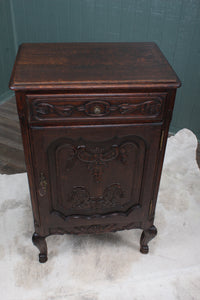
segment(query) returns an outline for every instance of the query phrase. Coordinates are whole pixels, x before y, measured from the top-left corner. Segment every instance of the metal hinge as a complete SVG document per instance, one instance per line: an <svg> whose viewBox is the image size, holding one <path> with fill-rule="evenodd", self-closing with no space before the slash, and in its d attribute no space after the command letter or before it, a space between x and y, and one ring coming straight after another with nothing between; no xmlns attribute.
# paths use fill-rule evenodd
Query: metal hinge
<svg viewBox="0 0 200 300"><path fill-rule="evenodd" d="M162 130L160 141L160 151L161 151L163 147L164 137L165 130Z"/></svg>
<svg viewBox="0 0 200 300"><path fill-rule="evenodd" d="M151 216L152 212L153 204L151 199L149 210L149 216Z"/></svg>

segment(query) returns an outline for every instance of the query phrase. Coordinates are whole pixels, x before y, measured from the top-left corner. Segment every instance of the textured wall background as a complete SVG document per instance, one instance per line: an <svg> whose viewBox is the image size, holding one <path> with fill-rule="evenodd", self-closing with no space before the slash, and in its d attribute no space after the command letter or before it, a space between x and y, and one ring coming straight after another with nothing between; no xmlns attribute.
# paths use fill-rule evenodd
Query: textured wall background
<svg viewBox="0 0 200 300"><path fill-rule="evenodd" d="M8 82L17 46L23 42L70 42L75 41L79 42L106 41L112 42L119 41L155 41L159 46L179 76L183 84L182 88L178 90L174 114L171 127L171 131L175 132L179 129L185 127L189 128L195 132L200 140L200 123L199 119L200 113L200 13L200 0L194 0L78 0L0 0L0 28L1 34L0 60L1 67L0 72L0 99L8 90Z"/></svg>
<svg viewBox="0 0 200 300"><path fill-rule="evenodd" d="M10 75L14 61L16 52L15 37L14 38L13 23L12 11L9 0L0 0L0 102L5 100L9 98L11 94L9 91L8 87L8 83Z"/></svg>

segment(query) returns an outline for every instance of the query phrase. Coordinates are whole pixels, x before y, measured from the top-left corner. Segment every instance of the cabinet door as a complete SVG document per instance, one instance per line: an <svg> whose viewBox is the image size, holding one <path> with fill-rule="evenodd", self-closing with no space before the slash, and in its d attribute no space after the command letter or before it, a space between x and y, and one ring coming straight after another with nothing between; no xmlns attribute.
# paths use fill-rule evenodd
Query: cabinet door
<svg viewBox="0 0 200 300"><path fill-rule="evenodd" d="M33 154L33 162L35 166L35 174L38 196L38 203L40 212L50 224L55 224L55 218L62 224L63 220L67 225L71 219L69 226L83 221L95 223L94 220L122 222L125 218L130 221L141 222L144 218L144 214L147 213L153 190L153 185L156 169L156 158L159 151L159 143L161 131L160 125L143 124L145 125L113 126L103 126L59 127L31 128L31 135Z"/></svg>

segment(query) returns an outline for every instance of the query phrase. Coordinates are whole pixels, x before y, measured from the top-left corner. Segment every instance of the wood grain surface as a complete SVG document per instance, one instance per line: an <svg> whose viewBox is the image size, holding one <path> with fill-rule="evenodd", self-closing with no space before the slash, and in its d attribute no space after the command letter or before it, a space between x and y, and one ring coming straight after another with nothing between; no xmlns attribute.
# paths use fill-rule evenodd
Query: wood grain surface
<svg viewBox="0 0 200 300"><path fill-rule="evenodd" d="M104 88L108 87L113 88L118 88L159 87L176 88L181 85L180 81L162 53L155 43L147 43L38 43L22 44L19 49L10 82L10 88L16 90L59 90L77 88L93 88L97 87Z"/></svg>

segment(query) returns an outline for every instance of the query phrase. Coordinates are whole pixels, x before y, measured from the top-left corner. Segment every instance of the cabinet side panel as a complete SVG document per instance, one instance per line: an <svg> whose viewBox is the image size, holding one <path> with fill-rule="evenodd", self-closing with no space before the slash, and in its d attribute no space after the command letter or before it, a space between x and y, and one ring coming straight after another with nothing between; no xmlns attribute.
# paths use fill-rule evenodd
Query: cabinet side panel
<svg viewBox="0 0 200 300"><path fill-rule="evenodd" d="M29 184L29 188L31 197L32 208L33 210L34 224L36 232L42 234L40 226L41 225L39 211L37 197L36 195L35 182L34 170L32 156L31 144L29 132L29 127L27 118L28 116L27 111L27 107L25 99L25 94L21 92L15 92L17 107L20 124L22 137L24 152L27 172Z"/></svg>
<svg viewBox="0 0 200 300"><path fill-rule="evenodd" d="M166 115L162 128L160 139L160 145L157 156L158 157L157 161L156 170L154 177L154 190L151 201L150 200L149 211L149 220L153 222L155 215L155 211L157 199L162 171L165 153L168 135L170 123L172 118L173 109L176 95L176 90L172 90L168 92L167 101L166 111Z"/></svg>

